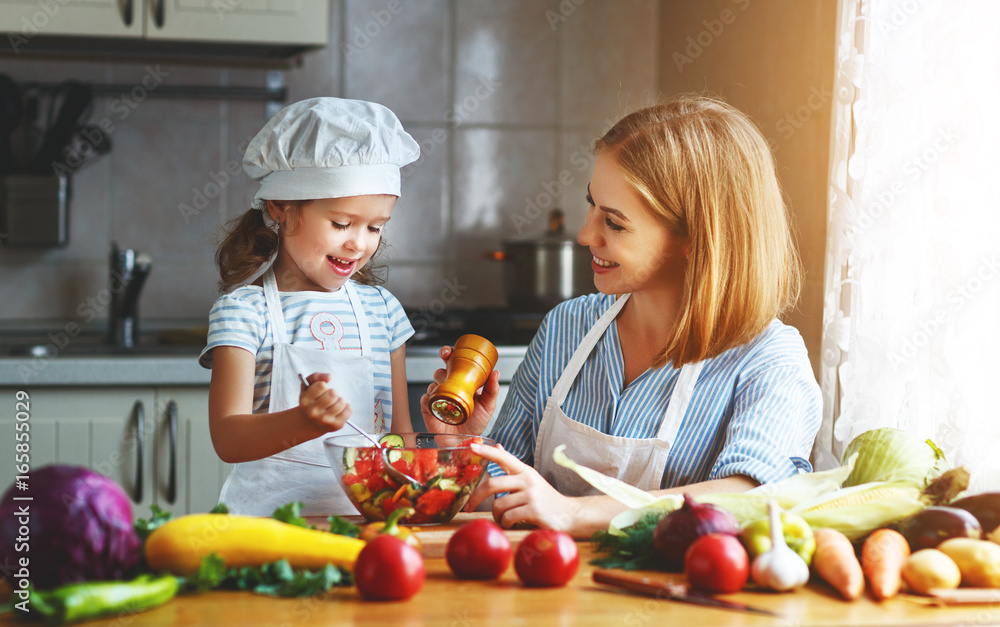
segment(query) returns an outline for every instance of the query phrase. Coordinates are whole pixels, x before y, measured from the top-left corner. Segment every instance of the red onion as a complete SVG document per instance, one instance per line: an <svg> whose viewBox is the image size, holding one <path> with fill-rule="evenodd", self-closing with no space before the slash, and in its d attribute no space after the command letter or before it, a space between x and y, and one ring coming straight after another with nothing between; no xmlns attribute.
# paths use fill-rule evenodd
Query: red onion
<svg viewBox="0 0 1000 627"><path fill-rule="evenodd" d="M714 505L697 503L690 494L685 493L683 507L670 513L658 523L653 536L653 545L662 566L668 570L678 572L683 570L684 558L687 548L700 536L710 533L721 533L735 536L739 534L739 522L729 511Z"/></svg>

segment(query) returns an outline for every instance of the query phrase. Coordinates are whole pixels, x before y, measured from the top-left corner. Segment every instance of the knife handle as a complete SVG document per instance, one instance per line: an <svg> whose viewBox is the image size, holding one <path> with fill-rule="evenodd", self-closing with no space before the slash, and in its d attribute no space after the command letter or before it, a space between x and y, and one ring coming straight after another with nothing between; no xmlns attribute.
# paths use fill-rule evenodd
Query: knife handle
<svg viewBox="0 0 1000 627"><path fill-rule="evenodd" d="M683 587L679 584L655 580L648 577L636 575L630 575L621 571L606 569L598 569L593 572L593 581L641 593L661 599L670 599L683 592Z"/></svg>

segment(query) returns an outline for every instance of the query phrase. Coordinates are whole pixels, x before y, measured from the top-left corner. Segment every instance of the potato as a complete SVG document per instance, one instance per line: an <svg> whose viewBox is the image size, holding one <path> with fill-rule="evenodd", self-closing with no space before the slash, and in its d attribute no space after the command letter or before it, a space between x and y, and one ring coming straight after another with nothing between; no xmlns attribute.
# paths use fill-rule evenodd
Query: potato
<svg viewBox="0 0 1000 627"><path fill-rule="evenodd" d="M1000 546L990 541L968 538L952 538L941 543L937 548L951 558L957 565L961 573L963 585L974 587L989 588L1000 588Z"/></svg>
<svg viewBox="0 0 1000 627"><path fill-rule="evenodd" d="M911 554L907 559L902 570L902 575L910 589L919 594L928 594L931 589L938 588L957 588L961 582L961 573L957 565L949 556L937 549L922 549Z"/></svg>

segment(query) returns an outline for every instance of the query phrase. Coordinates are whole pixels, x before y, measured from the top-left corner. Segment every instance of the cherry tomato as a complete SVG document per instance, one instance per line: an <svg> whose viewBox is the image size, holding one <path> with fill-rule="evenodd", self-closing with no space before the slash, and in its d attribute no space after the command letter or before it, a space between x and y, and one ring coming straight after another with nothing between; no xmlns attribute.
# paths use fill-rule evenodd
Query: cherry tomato
<svg viewBox="0 0 1000 627"><path fill-rule="evenodd" d="M521 541L515 556L515 570L520 579L527 585L537 587L556 587L565 585L574 577L579 565L579 555L576 543L571 536L563 532L543 529L532 532Z"/></svg>
<svg viewBox="0 0 1000 627"><path fill-rule="evenodd" d="M354 569L354 577L356 585L362 597L369 600L403 600L411 598L421 589L426 577L423 559L418 550L395 537L381 534L368 542L358 556Z"/></svg>
<svg viewBox="0 0 1000 627"><path fill-rule="evenodd" d="M506 572L511 560L511 543L499 525L487 519L478 519L463 525L449 539L446 550L446 561L457 577L464 579L494 579Z"/></svg>
<svg viewBox="0 0 1000 627"><path fill-rule="evenodd" d="M738 591L747 583L749 572L749 560L747 552L738 538L730 534L711 533L699 537L688 549L685 555L685 573L691 586L697 589L714 593L729 593Z"/></svg>

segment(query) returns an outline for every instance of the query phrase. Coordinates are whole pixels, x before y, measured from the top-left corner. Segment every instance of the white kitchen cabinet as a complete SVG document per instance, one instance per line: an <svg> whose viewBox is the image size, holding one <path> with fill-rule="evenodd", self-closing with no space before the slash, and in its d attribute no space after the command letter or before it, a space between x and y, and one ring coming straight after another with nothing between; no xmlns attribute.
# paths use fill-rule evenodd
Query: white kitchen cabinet
<svg viewBox="0 0 1000 627"><path fill-rule="evenodd" d="M291 43L322 46L328 42L328 0L159 0L150 2L146 22L146 38L153 39L187 41L204 41L250 43Z"/></svg>
<svg viewBox="0 0 1000 627"><path fill-rule="evenodd" d="M142 37L144 32L144 0L56 0L4 0L0 5L0 30L19 34L29 39L37 35L99 36L110 37Z"/></svg>
<svg viewBox="0 0 1000 627"><path fill-rule="evenodd" d="M329 0L4 0L0 5L0 31L20 34L30 40L35 35L140 38L156 40L244 43L256 44L289 43L305 46L325 46L328 39Z"/></svg>
<svg viewBox="0 0 1000 627"><path fill-rule="evenodd" d="M223 481L230 468L215 455L208 432L207 402L208 392L206 387L40 387L23 389L29 394L28 416L31 469L55 463L86 466L113 479L130 495L136 517L148 517L152 502L175 514L206 511L215 505ZM15 426L17 414L16 388L3 388L0 397L9 410L0 412L0 431L4 444L0 449L0 468L9 469L5 474L9 485L15 466Z"/></svg>

